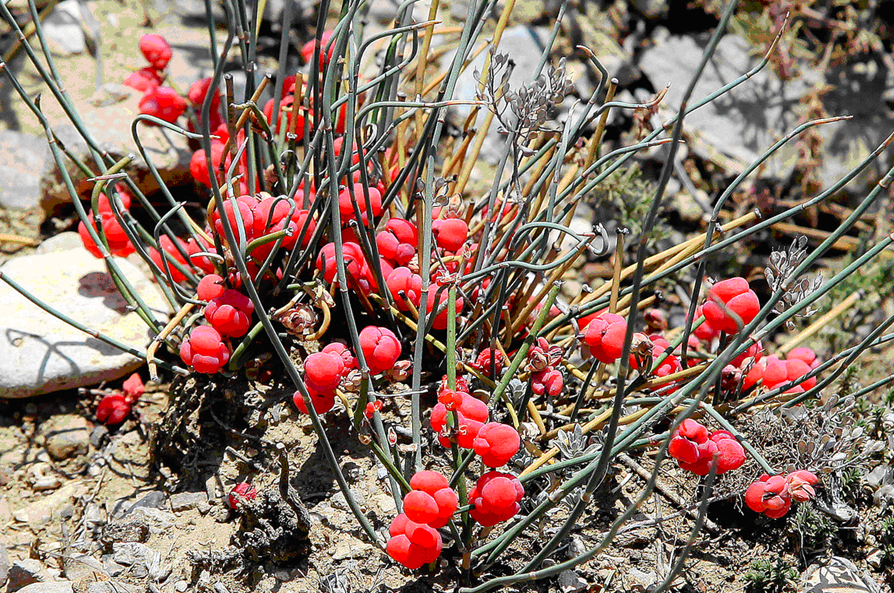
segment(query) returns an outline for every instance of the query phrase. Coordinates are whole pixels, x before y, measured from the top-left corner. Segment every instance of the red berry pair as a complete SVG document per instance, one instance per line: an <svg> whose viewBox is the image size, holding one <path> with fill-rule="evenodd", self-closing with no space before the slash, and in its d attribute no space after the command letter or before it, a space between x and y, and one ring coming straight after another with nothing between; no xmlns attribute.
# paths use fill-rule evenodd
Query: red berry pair
<svg viewBox="0 0 894 593"><path fill-rule="evenodd" d="M418 242L418 232L416 227L412 222L399 218L393 217L386 223L385 228L376 235L376 242L380 255L388 260L396 267L408 265L415 255Z"/></svg>
<svg viewBox="0 0 894 593"><path fill-rule="evenodd" d="M760 310L760 303L755 292L751 290L746 279L739 277L735 277L717 283L710 289L708 298L703 306L702 311L708 323L715 329L730 334L734 334L754 320Z"/></svg>
<svg viewBox="0 0 894 593"><path fill-rule="evenodd" d="M369 326L360 331L359 339L364 358L371 374L376 375L392 369L400 356L402 348L400 342L392 331L384 327Z"/></svg>
<svg viewBox="0 0 894 593"><path fill-rule="evenodd" d="M253 499L257 496L257 492L255 488L246 482L241 482L234 487L230 492L227 499L228 505L232 510L236 510L241 505L248 501Z"/></svg>
<svg viewBox="0 0 894 593"><path fill-rule="evenodd" d="M436 472L427 470L418 472L410 480L411 491L405 495L403 503L405 513L408 519L416 523L425 524L436 529L446 526L458 507L458 497L456 493L449 485L447 478Z"/></svg>
<svg viewBox="0 0 894 593"><path fill-rule="evenodd" d="M768 390L772 390L782 385L800 379L811 371L811 365L800 358L792 358L791 353L786 360L781 360L775 355L770 356L756 363L746 377L742 389L749 389L759 381ZM799 393L811 388L816 385L816 377L812 377L789 389L786 393Z"/></svg>
<svg viewBox="0 0 894 593"><path fill-rule="evenodd" d="M397 267L386 277L386 283L391 294L394 305L401 311L406 311L410 310L411 306L418 308L421 302L422 280L421 276L412 272L408 267Z"/></svg>
<svg viewBox="0 0 894 593"><path fill-rule="evenodd" d="M391 536L386 546L386 551L393 559L411 570L417 569L424 565L435 561L440 555L443 546L440 534L433 528L426 524L417 523L410 520L406 514L400 514L392 521L389 532Z"/></svg>
<svg viewBox="0 0 894 593"><path fill-rule="evenodd" d="M744 464L745 458L745 452L742 446L729 431L721 430L715 431L709 435L706 428L695 420L685 419L672 435L668 453L677 460L681 468L702 476L709 474L715 455L717 459L717 466L716 473L719 475L738 468Z"/></svg>
<svg viewBox="0 0 894 593"><path fill-rule="evenodd" d="M815 495L815 487L819 482L816 475L806 470L798 470L786 476L763 474L758 481L750 485L745 493L745 502L749 508L758 513L762 513L771 518L781 518L791 509L792 499L801 502L808 500Z"/></svg>
<svg viewBox="0 0 894 593"><path fill-rule="evenodd" d="M232 337L243 337L251 327L251 320L254 310L254 305L248 297L234 289L226 289L220 294L210 299L204 310L205 319L223 336Z"/></svg>
<svg viewBox="0 0 894 593"><path fill-rule="evenodd" d="M439 435L439 442L446 447L450 447L451 441L454 437L459 446L466 449L474 449L474 442L480 431L489 418L489 412L486 404L467 393L456 391L460 394L461 402L455 407L458 424L455 428L455 435L447 434L447 416L448 410L445 404L439 402L433 409L431 415L431 426Z"/></svg>
<svg viewBox="0 0 894 593"><path fill-rule="evenodd" d="M520 449L520 437L517 431L511 426L494 422L490 422L483 425L473 441L473 447L476 453L480 456L483 463L488 467L495 468L505 465Z"/></svg>
<svg viewBox="0 0 894 593"><path fill-rule="evenodd" d="M603 312L588 324L584 337L584 341L589 348L592 355L600 361L606 364L611 364L621 356L627 329L627 324L625 319L619 315L607 312Z"/></svg>
<svg viewBox="0 0 894 593"><path fill-rule="evenodd" d="M432 231L438 246L439 247L448 251L455 252L460 250L467 239L469 230L467 223L463 219L457 218L437 218L432 223Z"/></svg>
<svg viewBox="0 0 894 593"><path fill-rule="evenodd" d="M197 372L210 374L218 372L229 361L231 354L230 348L218 331L209 326L197 326L192 329L188 338L183 340L180 347L180 356L184 363L191 367Z"/></svg>
<svg viewBox="0 0 894 593"><path fill-rule="evenodd" d="M483 526L491 526L510 519L516 515L520 509L520 502L524 496L524 489L521 483L512 475L495 471L491 471L481 476L478 480L475 487L469 494L469 501L474 507L468 512L474 520Z"/></svg>

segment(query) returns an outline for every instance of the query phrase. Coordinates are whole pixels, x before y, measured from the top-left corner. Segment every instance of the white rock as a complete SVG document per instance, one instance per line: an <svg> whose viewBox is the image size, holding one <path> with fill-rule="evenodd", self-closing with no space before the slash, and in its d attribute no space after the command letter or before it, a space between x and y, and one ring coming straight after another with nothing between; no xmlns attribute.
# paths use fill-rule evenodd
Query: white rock
<svg viewBox="0 0 894 593"><path fill-rule="evenodd" d="M77 0L65 0L56 6L51 13L43 22L43 28L46 38L50 41L52 48L63 55L69 55L83 53L87 50L86 36L82 24L83 18L80 5Z"/></svg>
<svg viewBox="0 0 894 593"><path fill-rule="evenodd" d="M0 398L20 398L117 379L141 366L142 361L72 327L36 306L4 283L0 283L0 310L4 311L0 326ZM148 328L136 313L128 312L123 298L116 289L101 260L95 258L82 248L63 252L19 257L7 262L0 271L46 303L91 328L141 350L148 346L151 336ZM160 291L135 265L117 258L120 269L150 308L158 311L157 316L163 320L168 307Z"/></svg>
<svg viewBox="0 0 894 593"><path fill-rule="evenodd" d="M40 205L40 183L42 176L52 170L54 163L50 156L46 139L10 130L1 130L0 135L0 206L16 210L27 210Z"/></svg>
<svg viewBox="0 0 894 593"><path fill-rule="evenodd" d="M58 581L54 582L40 582L31 584L18 590L18 593L73 593L73 587L71 581Z"/></svg>

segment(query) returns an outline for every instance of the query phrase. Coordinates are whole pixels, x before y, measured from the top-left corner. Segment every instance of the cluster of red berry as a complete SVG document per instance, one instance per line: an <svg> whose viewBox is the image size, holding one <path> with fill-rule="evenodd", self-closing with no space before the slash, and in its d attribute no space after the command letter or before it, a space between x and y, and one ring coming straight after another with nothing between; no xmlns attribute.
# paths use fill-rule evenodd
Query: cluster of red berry
<svg viewBox="0 0 894 593"><path fill-rule="evenodd" d="M115 215L113 207L105 193L100 193L98 200L98 215L91 209L88 213L88 218L94 230L98 231L97 222L101 225L110 253L115 256L126 257L136 251L134 247ZM85 248L96 258L102 258L102 253L91 237L85 224L82 220L78 226L78 232ZM115 189L118 197L117 206L120 211L127 210L131 207L131 196L123 184L118 184Z"/></svg>
<svg viewBox="0 0 894 593"><path fill-rule="evenodd" d="M671 456L678 460L680 467L701 476L708 475L715 458L717 463L716 472L719 475L742 466L745 461L745 452L742 446L736 439L733 434L725 430L717 430L709 434L705 426L692 419L685 419L672 435L668 451Z"/></svg>
<svg viewBox="0 0 894 593"><path fill-rule="evenodd" d="M803 502L812 498L815 494L815 487L819 482L817 476L808 470L798 470L785 476L763 474L758 481L750 485L745 494L745 501L748 507L758 513L762 513L771 518L780 518L790 511L793 500Z"/></svg>
<svg viewBox="0 0 894 593"><path fill-rule="evenodd" d="M140 39L139 47L145 59L149 62L148 66L134 72L124 81L125 85L144 93L139 105L140 113L151 115L168 122L173 123L186 112L188 102L171 87L162 86L165 78L164 71L172 56L172 48L165 38L157 34L147 34Z"/></svg>
<svg viewBox="0 0 894 593"><path fill-rule="evenodd" d="M133 405L144 393L145 387L141 377L137 373L133 373L129 378L124 381L120 391L113 391L104 395L97 407L96 414L97 420L109 426L120 424L129 414Z"/></svg>

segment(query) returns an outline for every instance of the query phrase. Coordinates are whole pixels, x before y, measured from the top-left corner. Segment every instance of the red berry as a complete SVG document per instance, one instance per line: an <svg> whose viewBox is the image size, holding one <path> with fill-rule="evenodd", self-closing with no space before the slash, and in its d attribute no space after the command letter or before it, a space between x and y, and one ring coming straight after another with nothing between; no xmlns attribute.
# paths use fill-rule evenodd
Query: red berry
<svg viewBox="0 0 894 593"><path fill-rule="evenodd" d="M396 307L402 311L406 311L410 309L408 302L418 308L421 301L422 277L414 273L409 268L403 267L397 267L386 278L386 283L392 296L393 301Z"/></svg>
<svg viewBox="0 0 894 593"><path fill-rule="evenodd" d="M338 195L339 207L343 224L349 220L356 219L356 215L353 204L351 190L345 188ZM353 195L353 199L356 203L362 217L362 222L365 226L369 220L367 209L366 197L364 191L364 185L357 183L352 186ZM368 194L373 217L377 217L381 215L382 210L381 195L376 188L368 188Z"/></svg>
<svg viewBox="0 0 894 593"><path fill-rule="evenodd" d="M819 364L816 353L812 349L805 347L799 347L791 350L788 354L786 358L790 360L794 359L802 361L809 365L811 369L816 368Z"/></svg>
<svg viewBox="0 0 894 593"><path fill-rule="evenodd" d="M172 56L172 48L163 36L156 34L147 34L142 36L139 43L139 47L146 60L157 70L162 70L166 67Z"/></svg>
<svg viewBox="0 0 894 593"><path fill-rule="evenodd" d="M428 524L438 518L438 506L433 496L420 490L413 490L405 495L403 502L404 506L404 512L409 520L414 522Z"/></svg>
<svg viewBox="0 0 894 593"><path fill-rule="evenodd" d="M703 306L702 311L708 322L716 329L731 334L735 334L743 327L753 321L760 309L760 305L757 295L750 288L746 279L739 277L735 277L717 283L710 289L708 299ZM730 315L728 311L736 315L738 319Z"/></svg>
<svg viewBox="0 0 894 593"><path fill-rule="evenodd" d="M458 251L463 245L468 237L468 225L464 220L457 218L435 219L432 224L432 231L437 242L438 246L449 251Z"/></svg>
<svg viewBox="0 0 894 593"><path fill-rule="evenodd" d="M313 406L317 414L324 414L331 410L335 402L335 394L330 392L324 393L316 393L308 389L310 398ZM309 414L306 403L300 391L296 391L293 395L293 402L301 413Z"/></svg>
<svg viewBox="0 0 894 593"><path fill-rule="evenodd" d="M435 308L435 298L439 298L437 309L441 311L436 315L432 325L433 329L440 330L447 329L448 317L447 305L448 301L448 289L441 290L437 284L431 283L427 299L427 310L430 315ZM464 304L464 299L457 296L455 309L457 316L462 311ZM440 297L436 297L439 293Z"/></svg>
<svg viewBox="0 0 894 593"><path fill-rule="evenodd" d="M132 403L141 397L145 391L145 386L142 379L138 373L133 373L130 377L123 382L122 387L126 400Z"/></svg>
<svg viewBox="0 0 894 593"><path fill-rule="evenodd" d="M133 72L124 80L123 84L140 92L146 92L160 86L162 82L162 78L154 68L147 67Z"/></svg>
<svg viewBox="0 0 894 593"><path fill-rule="evenodd" d="M226 289L221 295L213 298L209 301L204 310L204 314L209 323L223 336L236 337L244 336L251 327L251 317L254 311L254 305L250 299L235 289Z"/></svg>
<svg viewBox="0 0 894 593"><path fill-rule="evenodd" d="M307 357L304 364L305 370L305 381L309 389L321 394L333 392L339 384L345 371L344 359L337 354L329 352L319 352L311 354Z"/></svg>
<svg viewBox="0 0 894 593"><path fill-rule="evenodd" d="M779 518L785 515L791 508L791 498L787 488L787 481L781 476L770 476L764 473L758 481L750 485L746 491L745 496L746 505L755 512L765 514L771 518Z"/></svg>
<svg viewBox="0 0 894 593"><path fill-rule="evenodd" d="M410 569L416 569L437 559L442 549L442 541L439 533L430 526L413 522L404 513L394 519L389 529L391 537L386 547L387 553L398 562Z"/></svg>
<svg viewBox="0 0 894 593"><path fill-rule="evenodd" d="M391 369L400 357L401 345L396 336L389 329L382 327L368 326L359 333L360 345L371 374L375 375Z"/></svg>
<svg viewBox="0 0 894 593"><path fill-rule="evenodd" d="M517 453L520 447L520 438L518 432L512 427L504 424L491 422L484 425L479 431L473 442L474 451L481 457L483 463L489 467L494 468L504 465Z"/></svg>
<svg viewBox="0 0 894 593"><path fill-rule="evenodd" d="M512 475L495 471L491 471L481 476L477 482L475 488L469 493L469 502L474 506L469 512L473 519L483 526L491 526L511 518L520 510L519 504L524 496L524 490L521 483Z"/></svg>
<svg viewBox="0 0 894 593"><path fill-rule="evenodd" d="M139 103L139 107L140 113L156 117L164 121L171 123L175 123L180 116L186 111L187 105L186 101L172 88L159 86L146 92Z"/></svg>
<svg viewBox="0 0 894 593"><path fill-rule="evenodd" d="M246 482L242 482L233 487L229 494L227 501L231 509L236 510L238 506L244 503L245 501L254 499L257 495L257 492L255 488Z"/></svg>
<svg viewBox="0 0 894 593"><path fill-rule="evenodd" d="M102 225L102 232L108 243L110 253L115 256L126 257L135 252L135 248L112 212L104 212L100 211L100 221ZM84 246L94 257L101 258L102 254L99 248L91 237L85 224L81 221L77 229ZM95 231L97 229L96 218L92 210L88 212L88 217Z"/></svg>
<svg viewBox="0 0 894 593"><path fill-rule="evenodd" d="M98 406L96 412L96 419L109 426L119 424L129 415L131 408L131 403L127 401L124 395L120 393L111 393L103 397Z"/></svg>
<svg viewBox="0 0 894 593"><path fill-rule="evenodd" d="M311 64L314 57L314 51L316 48L321 71L325 70L329 60L331 59L335 48L333 44L325 55L324 50L328 45L334 31L328 30L322 33L320 40L318 44L316 39L312 39L302 46L300 53L306 64Z"/></svg>
<svg viewBox="0 0 894 593"><path fill-rule="evenodd" d="M188 339L183 340L180 347L180 356L184 363L194 368L197 372L210 374L219 371L229 360L231 352L228 346L224 343L221 335L213 328L209 326L198 326L193 328Z"/></svg>
<svg viewBox="0 0 894 593"><path fill-rule="evenodd" d="M224 294L226 287L223 278L216 274L208 274L202 278L197 286L197 295L200 300L209 301Z"/></svg>

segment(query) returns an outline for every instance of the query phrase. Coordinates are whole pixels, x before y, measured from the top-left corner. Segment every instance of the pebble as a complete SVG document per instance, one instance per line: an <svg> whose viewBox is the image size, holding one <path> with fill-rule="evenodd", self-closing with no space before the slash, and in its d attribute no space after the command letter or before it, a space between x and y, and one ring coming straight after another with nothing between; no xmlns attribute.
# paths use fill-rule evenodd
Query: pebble
<svg viewBox="0 0 894 593"><path fill-rule="evenodd" d="M17 522L26 523L33 528L46 523L55 517L60 518L61 514L70 504L70 498L83 495L87 489L81 481L73 481L64 485L51 494L13 511L12 515Z"/></svg>
<svg viewBox="0 0 894 593"><path fill-rule="evenodd" d="M0 325L0 333L10 338L0 341L0 398L23 398L63 389L83 387L119 378L137 369L142 361L72 327L33 304L7 285L3 283L0 287L0 307L4 312ZM151 340L149 329L136 313L128 312L126 303L107 273L104 263L81 247L62 252L27 255L11 259L2 266L2 272L44 302L89 327L121 342L143 350ZM134 265L126 260L115 258L120 269L150 308L165 312L168 307L159 289ZM84 439L89 445L89 430Z"/></svg>
<svg viewBox="0 0 894 593"><path fill-rule="evenodd" d="M98 580L99 578L108 576L103 566L102 562L91 556L79 553L68 554L63 556L63 564L64 574L66 578L75 583L87 580Z"/></svg>
<svg viewBox="0 0 894 593"><path fill-rule="evenodd" d="M84 246L82 240L77 232L73 231L66 231L53 236L43 241L34 251L39 254L45 254L57 252L62 252Z"/></svg>
<svg viewBox="0 0 894 593"><path fill-rule="evenodd" d="M0 542L0 583L6 582L8 574L10 567L6 548L4 544Z"/></svg>
<svg viewBox="0 0 894 593"><path fill-rule="evenodd" d="M150 529L148 520L145 517L133 515L128 515L121 519L114 520L105 525L101 534L101 541L106 544L114 544L125 542L145 542L148 538Z"/></svg>
<svg viewBox="0 0 894 593"><path fill-rule="evenodd" d="M346 511L350 511L350 508L344 495L341 491L339 491L333 495L330 501L331 506L338 509ZM364 506L363 498L355 489L350 489L350 491L355 503L362 507Z"/></svg>
<svg viewBox="0 0 894 593"><path fill-rule="evenodd" d="M44 34L50 43L51 48L56 52L64 56L84 53L87 49L87 42L82 22L85 16L77 0L65 0L57 5L43 23Z"/></svg>
<svg viewBox="0 0 894 593"><path fill-rule="evenodd" d="M560 573L558 579L559 588L564 593L575 593L586 590L588 586L587 581L582 578L573 570L565 570Z"/></svg>
<svg viewBox="0 0 894 593"><path fill-rule="evenodd" d="M208 506L206 493L202 492L183 492L172 495L170 498L171 509L175 512L180 512L196 508L201 505Z"/></svg>
<svg viewBox="0 0 894 593"><path fill-rule="evenodd" d="M153 534L164 533L172 528L177 518L172 514L161 509L145 507L138 507L132 511L130 515L139 520L145 519L145 523L149 526L149 532Z"/></svg>
<svg viewBox="0 0 894 593"><path fill-rule="evenodd" d="M39 432L45 439L45 447L52 459L61 460L85 454L89 451L90 441L90 426L86 419L81 416L69 414L52 416L40 425Z"/></svg>
<svg viewBox="0 0 894 593"><path fill-rule="evenodd" d="M802 593L826 593L833 590L837 593L883 593L882 587L850 561L842 557L832 556L812 564L805 572L802 578L805 585Z"/></svg>
<svg viewBox="0 0 894 593"><path fill-rule="evenodd" d="M53 582L40 582L31 584L18 590L18 593L73 593L73 584L69 581L57 581ZM9 589L7 593L11 593Z"/></svg>
<svg viewBox="0 0 894 593"><path fill-rule="evenodd" d="M49 576L44 565L38 560L29 558L15 561L8 569L8 574L7 593L12 593L34 583L43 582L49 579Z"/></svg>

